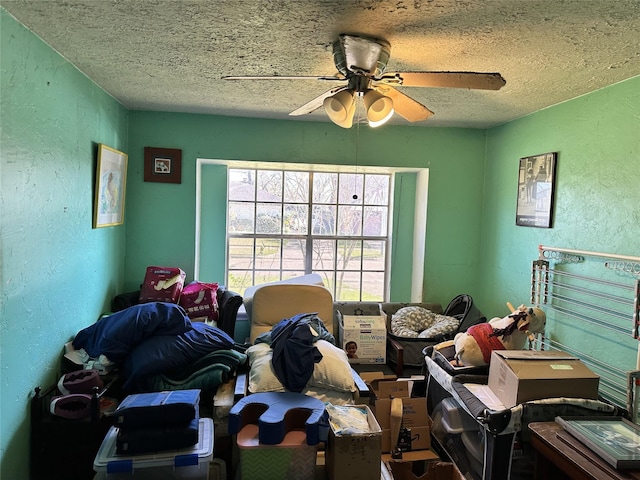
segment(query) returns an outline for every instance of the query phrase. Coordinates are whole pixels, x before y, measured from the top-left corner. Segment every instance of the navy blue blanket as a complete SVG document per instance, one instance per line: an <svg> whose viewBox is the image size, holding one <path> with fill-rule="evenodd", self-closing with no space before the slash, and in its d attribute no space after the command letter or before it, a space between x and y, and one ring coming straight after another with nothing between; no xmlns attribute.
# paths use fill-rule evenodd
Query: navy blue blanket
<svg viewBox="0 0 640 480"><path fill-rule="evenodd" d="M228 350L234 348L234 340L221 329L199 322L194 322L190 330L178 335L159 335L151 336L141 343L134 347L125 360L122 371L124 379L123 390L128 391L136 391L146 379L145 377L188 365L209 354L218 350Z"/></svg>
<svg viewBox="0 0 640 480"><path fill-rule="evenodd" d="M136 305L101 318L94 324L78 332L73 341L74 349L84 349L90 357L97 358L101 355L106 356L111 362L118 363L123 362L134 347L149 337L157 335L177 335L182 334L192 329L191 321L182 308L172 303L153 302Z"/></svg>

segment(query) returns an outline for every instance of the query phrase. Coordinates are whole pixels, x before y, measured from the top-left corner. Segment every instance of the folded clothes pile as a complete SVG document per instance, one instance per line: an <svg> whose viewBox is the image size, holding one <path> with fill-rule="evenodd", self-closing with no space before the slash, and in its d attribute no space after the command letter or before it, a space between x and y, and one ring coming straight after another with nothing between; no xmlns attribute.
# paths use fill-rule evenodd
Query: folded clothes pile
<svg viewBox="0 0 640 480"><path fill-rule="evenodd" d="M120 454L133 455L179 449L188 447L198 444L199 438L199 411L200 389L195 389L146 393L129 395L120 404L113 414L114 425L118 430L116 440L116 453Z"/></svg>

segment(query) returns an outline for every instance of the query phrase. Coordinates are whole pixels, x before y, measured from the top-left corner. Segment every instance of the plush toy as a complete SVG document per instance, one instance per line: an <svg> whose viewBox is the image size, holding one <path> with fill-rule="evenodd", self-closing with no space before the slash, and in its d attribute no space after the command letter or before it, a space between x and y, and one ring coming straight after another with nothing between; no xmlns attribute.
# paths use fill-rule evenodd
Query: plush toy
<svg viewBox="0 0 640 480"><path fill-rule="evenodd" d="M500 318L496 317L487 322L471 326L466 332L459 333L454 337L455 355L451 363L455 366L484 366L489 364L492 350L516 350L523 349L529 336L532 340L534 334L543 332L546 322L546 315L542 310L536 307L527 307L521 304L516 310L511 304L507 303L512 313L506 317Z"/></svg>

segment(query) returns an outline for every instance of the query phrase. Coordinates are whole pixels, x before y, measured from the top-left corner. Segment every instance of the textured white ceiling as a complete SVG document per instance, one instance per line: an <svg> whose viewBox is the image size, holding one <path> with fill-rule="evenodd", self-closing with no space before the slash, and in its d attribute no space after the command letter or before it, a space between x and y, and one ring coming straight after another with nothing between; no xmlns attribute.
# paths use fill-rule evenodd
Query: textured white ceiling
<svg viewBox="0 0 640 480"><path fill-rule="evenodd" d="M278 119L328 121L322 109L302 117L291 117L287 114L333 86L314 80L225 81L220 78L227 75L335 75L331 46L339 33L361 34L384 38L391 44L391 57L386 71L459 71L500 72L507 82L500 91L486 91L434 88L400 88L436 114L418 125L484 128L497 125L640 74L640 0L402 0L384 1L362 0L221 0L209 1L117 0L72 0L56 1L0 0L0 5L129 109L186 112ZM407 124L397 114L392 123Z"/></svg>

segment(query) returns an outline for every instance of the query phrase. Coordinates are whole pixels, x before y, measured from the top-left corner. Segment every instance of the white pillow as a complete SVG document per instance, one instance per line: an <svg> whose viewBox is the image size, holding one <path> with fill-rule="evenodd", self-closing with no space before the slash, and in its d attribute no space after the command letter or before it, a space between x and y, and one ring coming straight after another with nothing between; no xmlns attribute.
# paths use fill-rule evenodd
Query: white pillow
<svg viewBox="0 0 640 480"><path fill-rule="evenodd" d="M274 392L286 390L276 376L271 363L272 351L270 345L263 343L259 343L249 347L246 351L249 361L250 368L248 378L248 390L253 393L264 392Z"/></svg>
<svg viewBox="0 0 640 480"><path fill-rule="evenodd" d="M352 369L349 363L345 352L325 340L318 340L315 344L323 356L322 360L314 365L314 372L307 384L307 388L316 387L343 392L355 392L356 389L352 374ZM267 343L259 343L248 348L246 352L249 359L250 368L248 378L248 390L253 393L275 391L287 391L275 374L271 363L272 355L272 348Z"/></svg>

